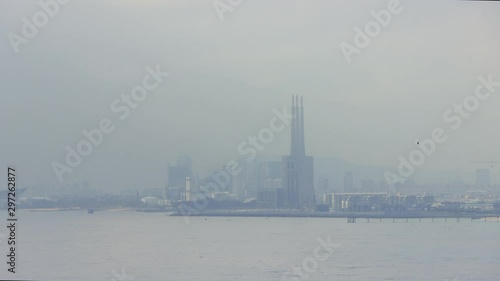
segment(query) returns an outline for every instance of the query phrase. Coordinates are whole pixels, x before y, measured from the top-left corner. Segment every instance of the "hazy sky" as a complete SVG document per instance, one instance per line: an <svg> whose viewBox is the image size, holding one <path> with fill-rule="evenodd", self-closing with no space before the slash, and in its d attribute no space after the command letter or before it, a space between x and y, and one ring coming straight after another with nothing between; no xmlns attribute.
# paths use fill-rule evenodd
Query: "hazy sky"
<svg viewBox="0 0 500 281"><path fill-rule="evenodd" d="M377 37L348 64L338 45L343 41L353 45L354 26L362 28L373 18L369 11L386 9L388 1L362 1L260 0L244 1L220 21L211 0L145 1L73 1L61 7L59 12L15 53L7 36L10 31L22 35L23 17L31 18L41 9L36 1L0 1L0 83L1 91L0 114L0 166L17 165L24 183L59 184L50 163L57 161L64 163L66 145L74 147L83 137L81 130L96 128L103 117L112 119L117 128L70 174L64 174L64 183L88 179L94 187L157 187L165 185L167 162L174 162L178 155L185 154L192 156L195 170L202 174L240 156L237 151L238 144L268 125L273 110L291 104L291 94L304 95L307 154L314 156L330 156L365 165L397 167L399 155L407 156L416 147L415 140L429 137L434 128L443 127L449 137L423 165L422 169L475 169L470 160L499 160L500 88L455 132L442 116L445 111L475 91L478 76L492 74L495 81L500 81L500 4L493 2L430 1L400 1L403 9ZM110 109L110 103L141 83L148 67L158 65L171 75L122 121ZM279 133L261 154L265 155L286 154L289 150L289 130Z"/></svg>

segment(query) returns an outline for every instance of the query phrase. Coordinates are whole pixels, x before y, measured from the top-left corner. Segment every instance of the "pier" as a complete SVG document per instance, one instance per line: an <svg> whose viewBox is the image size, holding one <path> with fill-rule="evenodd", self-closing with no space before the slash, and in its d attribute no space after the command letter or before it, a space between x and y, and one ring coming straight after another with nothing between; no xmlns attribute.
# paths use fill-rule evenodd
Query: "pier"
<svg viewBox="0 0 500 281"><path fill-rule="evenodd" d="M362 219L366 218L366 222L370 224L370 218L378 218L380 223L382 223L383 219L390 220L394 223L398 220L403 220L408 223L410 221L415 221L422 222L422 219L431 219L433 223L437 220L440 220L448 223L448 219L455 219L455 222L461 222L461 219L468 219L472 222L475 220L484 220L485 222L489 220L492 221L500 222L500 215L475 215L469 216L471 215L453 216L426 216L416 217L386 216L381 216L377 217L369 216L362 216L351 215L347 216L347 223L356 223L358 219Z"/></svg>
<svg viewBox="0 0 500 281"><path fill-rule="evenodd" d="M196 212L184 215L189 216L218 217L277 217L318 218L345 218L348 223L364 222L369 223L373 220L378 220L380 223L387 220L394 222L400 221L409 222L416 221L421 222L425 219L435 221L439 221L448 222L448 220L452 220L456 222L480 220L489 221L495 221L500 222L500 214L462 214L443 212L400 212L394 213L372 212L363 213L359 212L348 213L344 212L332 213L334 212L311 212L287 210L208 210L204 211ZM176 216L184 216L179 212L174 212L169 215Z"/></svg>

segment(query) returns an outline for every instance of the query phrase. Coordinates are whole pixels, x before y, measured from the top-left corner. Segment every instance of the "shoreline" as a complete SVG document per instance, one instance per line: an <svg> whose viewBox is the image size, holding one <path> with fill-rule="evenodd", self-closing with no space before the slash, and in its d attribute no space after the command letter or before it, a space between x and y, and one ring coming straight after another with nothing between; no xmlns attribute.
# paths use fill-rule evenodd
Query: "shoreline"
<svg viewBox="0 0 500 281"><path fill-rule="evenodd" d="M210 217L284 217L307 218L332 218L363 219L403 219L442 218L449 219L447 218L458 219L458 218L465 219L482 219L487 218L487 220L500 220L500 214L462 214L440 213L429 213L425 212L415 213L341 213L315 212L287 212L265 211L208 211L197 213L188 214L174 213L170 216L187 216Z"/></svg>

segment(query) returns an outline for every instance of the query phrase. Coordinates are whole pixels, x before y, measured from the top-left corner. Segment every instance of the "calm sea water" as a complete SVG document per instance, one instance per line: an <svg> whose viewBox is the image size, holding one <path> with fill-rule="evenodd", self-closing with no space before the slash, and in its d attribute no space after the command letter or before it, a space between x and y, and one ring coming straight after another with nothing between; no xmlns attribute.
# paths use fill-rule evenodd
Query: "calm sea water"
<svg viewBox="0 0 500 281"><path fill-rule="evenodd" d="M34 212L20 211L18 226L18 262L16 278L43 280L104 280L108 281L143 280L187 280L191 281L246 280L252 281L271 280L282 280L284 273L291 271L292 267L302 268L304 261L312 262L318 244L317 239L331 237L331 242L339 245L326 260L318 261L307 277L287 280L496 280L500 280L500 224L495 221L473 221L437 220L433 223L430 219L405 221L373 220L369 223L360 218L356 224L348 224L345 219L301 218L250 218L192 217L187 225L182 217L169 217L161 213L142 213L122 211L101 211L91 215L82 211L72 212ZM0 246L2 256L6 255L6 239L2 236ZM0 272L0 278L13 278L7 273L5 263Z"/></svg>

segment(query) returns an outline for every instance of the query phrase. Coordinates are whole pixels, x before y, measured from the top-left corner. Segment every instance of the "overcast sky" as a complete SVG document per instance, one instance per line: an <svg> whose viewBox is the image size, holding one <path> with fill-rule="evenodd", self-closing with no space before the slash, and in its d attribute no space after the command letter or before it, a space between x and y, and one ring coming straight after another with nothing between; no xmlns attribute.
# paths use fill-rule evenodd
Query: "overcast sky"
<svg viewBox="0 0 500 281"><path fill-rule="evenodd" d="M220 20L211 0L145 1L73 1L61 7L57 14L15 53L8 37L9 31L22 35L23 17L30 19L40 8L36 1L0 1L0 88L0 166L15 164L24 183L59 184L51 165L53 161L64 163L66 145L74 146L83 139L82 130L97 128L101 118L110 118L116 127L73 172L64 175L64 183L89 179L93 187L158 187L166 185L166 166L183 153L192 157L196 172L203 174L241 156L237 151L237 146L250 135L256 135L274 115L272 109L290 105L292 94L304 95L307 154L315 157L330 156L365 165L397 167L399 154L406 157L416 146L414 140L428 138L435 127L443 128L449 137L423 165L424 169L475 169L470 160L500 160L500 88L455 132L442 116L446 110L473 93L479 77L491 75L500 82L500 4L493 2L430 1L400 1L403 8L369 45L347 63L339 47L342 41L353 44L354 26L362 28L373 18L370 12L387 8L388 1L362 1L258 0L244 1ZM143 82L147 66L157 66L171 74L122 122L110 108L111 102ZM261 155L282 155L289 151L289 129L277 134Z"/></svg>

